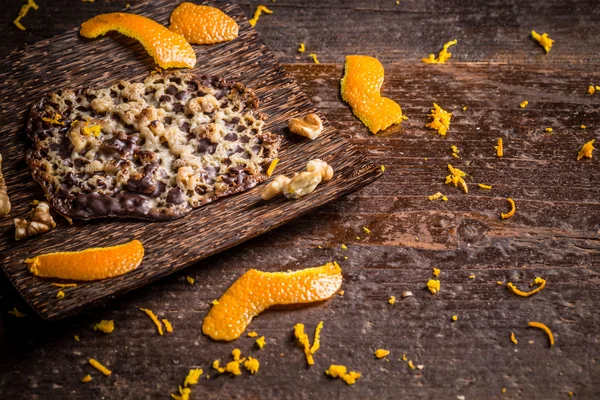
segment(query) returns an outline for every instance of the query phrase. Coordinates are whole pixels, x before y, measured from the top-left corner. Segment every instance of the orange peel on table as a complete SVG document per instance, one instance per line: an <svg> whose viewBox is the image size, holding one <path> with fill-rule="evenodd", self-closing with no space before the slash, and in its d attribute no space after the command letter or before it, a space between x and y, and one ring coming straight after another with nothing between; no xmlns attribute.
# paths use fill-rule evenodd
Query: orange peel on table
<svg viewBox="0 0 600 400"><path fill-rule="evenodd" d="M214 7L202 5L198 5L188 2L184 2L175 8L170 18L170 30L183 36L190 44L213 44L232 40L238 37L239 27L235 20L219 9Z"/></svg>
<svg viewBox="0 0 600 400"><path fill-rule="evenodd" d="M161 68L193 68L196 63L196 55L193 49L183 36L168 29L155 21L140 15L125 13L108 13L98 15L85 22L81 25L80 34L84 37L91 39L104 35L110 31L116 31L124 35L138 40Z"/></svg>
<svg viewBox="0 0 600 400"><path fill-rule="evenodd" d="M125 274L135 269L140 265L144 255L144 249L142 243L136 239L124 244L102 248L90 248L82 251L49 253L33 257L25 260L31 273L39 277L86 281L105 279Z"/></svg>
<svg viewBox="0 0 600 400"><path fill-rule="evenodd" d="M341 80L341 91L342 99L350 105L354 113L369 129L373 134L386 129L393 124L397 124L408 118L403 115L399 104L388 98L380 96L380 91L384 78L384 69L381 63L374 57L358 55L348 55L345 61L345 73Z"/></svg>
<svg viewBox="0 0 600 400"><path fill-rule="evenodd" d="M330 262L323 266L290 272L281 272L269 273L252 269L248 271L235 281L212 308L204 319L202 329L203 333L215 340L231 341L240 337L253 318L268 308L275 305L282 305L303 304L327 300L333 296L339 291L342 281L341 267L336 263Z"/></svg>

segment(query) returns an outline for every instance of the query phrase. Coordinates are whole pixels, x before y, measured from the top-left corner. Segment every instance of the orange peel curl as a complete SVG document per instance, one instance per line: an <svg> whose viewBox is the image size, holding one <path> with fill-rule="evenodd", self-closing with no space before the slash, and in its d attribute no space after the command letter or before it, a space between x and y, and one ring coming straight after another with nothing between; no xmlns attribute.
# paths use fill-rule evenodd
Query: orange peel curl
<svg viewBox="0 0 600 400"><path fill-rule="evenodd" d="M342 99L350 105L355 115L374 133L387 129L391 125L399 123L408 118L403 115L399 104L388 98L380 96L380 91L384 78L384 69L381 63L374 57L358 55L348 55L345 62L345 73L341 81L341 91Z"/></svg>
<svg viewBox="0 0 600 400"><path fill-rule="evenodd" d="M213 44L232 40L238 37L239 27L235 20L217 8L203 5L197 5L189 2L185 2L176 7L171 15L169 29L174 32L183 36L190 44Z"/></svg>
<svg viewBox="0 0 600 400"><path fill-rule="evenodd" d="M24 260L32 274L41 277L84 281L88 281L104 279L122 275L135 269L140 265L144 255L144 249L142 243L136 239L125 244L102 248L91 248L81 251L48 253Z"/></svg>
<svg viewBox="0 0 600 400"><path fill-rule="evenodd" d="M114 13L100 14L81 24L80 34L84 37L92 39L105 35L108 31L116 31L124 35L138 40L161 68L193 68L196 63L196 55L193 49L183 36L168 29L155 21L140 15L124 13Z"/></svg>
<svg viewBox="0 0 600 400"><path fill-rule="evenodd" d="M291 272L280 272L270 273L251 269L244 274L222 295L217 304L213 306L203 321L202 332L215 340L231 341L240 337L253 318L271 306L279 305L303 304L326 300L335 295L341 287L342 279L341 268L336 262L330 263L322 266Z"/></svg>

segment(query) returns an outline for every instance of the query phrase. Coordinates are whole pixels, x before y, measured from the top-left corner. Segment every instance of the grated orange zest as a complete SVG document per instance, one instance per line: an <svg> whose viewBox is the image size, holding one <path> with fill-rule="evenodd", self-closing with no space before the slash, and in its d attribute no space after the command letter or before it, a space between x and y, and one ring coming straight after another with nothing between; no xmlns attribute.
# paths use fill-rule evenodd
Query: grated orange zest
<svg viewBox="0 0 600 400"><path fill-rule="evenodd" d="M198 5L188 2L183 2L171 13L169 30L183 36L190 44L211 44L230 41L238 37L239 27L235 20L219 9L214 7L203 5Z"/></svg>
<svg viewBox="0 0 600 400"><path fill-rule="evenodd" d="M112 320L101 320L100 322L93 326L93 328L95 331L99 330L104 333L107 334L112 333L114 330L114 321Z"/></svg>
<svg viewBox="0 0 600 400"><path fill-rule="evenodd" d="M534 39L543 47L546 53L548 53L551 49L555 41L550 38L549 38L547 33L540 35L536 32L532 30L531 34L533 38Z"/></svg>
<svg viewBox="0 0 600 400"><path fill-rule="evenodd" d="M135 269L140 265L144 255L144 249L142 243L136 239L125 244L102 248L92 248L81 251L48 253L24 260L32 274L43 277L85 281L104 279L122 275Z"/></svg>
<svg viewBox="0 0 600 400"><path fill-rule="evenodd" d="M528 322L528 326L531 327L540 329L544 331L547 335L549 339L550 347L552 347L553 346L555 342L553 334L549 327L542 323L534 321L530 321L532 322Z"/></svg>
<svg viewBox="0 0 600 400"><path fill-rule="evenodd" d="M457 40L455 39L444 44L442 50L438 54L437 59L434 54L429 54L428 58L423 58L422 61L423 63L434 64L442 64L446 62L450 58L452 54L448 51L449 47L457 44Z"/></svg>
<svg viewBox="0 0 600 400"><path fill-rule="evenodd" d="M385 349L380 348L375 351L374 354L376 358L381 359L389 355L390 353L390 351Z"/></svg>
<svg viewBox="0 0 600 400"><path fill-rule="evenodd" d="M577 156L577 160L579 160L584 157L591 158L592 158L592 153L595 148L593 146L594 141L595 143L595 139L593 139L583 145Z"/></svg>
<svg viewBox="0 0 600 400"><path fill-rule="evenodd" d="M166 318L162 319L162 321L163 325L164 323L165 329L168 333L172 333L173 332L173 328L171 323Z"/></svg>
<svg viewBox="0 0 600 400"><path fill-rule="evenodd" d="M92 379L90 375L89 374L85 376L81 379L81 381L82 383L86 383L91 381Z"/></svg>
<svg viewBox="0 0 600 400"><path fill-rule="evenodd" d="M388 302L390 305L394 305L396 301L396 297L392 295L392 296L389 297Z"/></svg>
<svg viewBox="0 0 600 400"><path fill-rule="evenodd" d="M21 23L21 19L25 17L30 9L32 9L37 10L39 7L35 2L34 0L27 0L27 3L22 6L16 18L13 22L15 26L19 29L23 31L27 30L26 29Z"/></svg>
<svg viewBox="0 0 600 400"><path fill-rule="evenodd" d="M317 54L315 53L311 53L310 55L309 53L309 56L313 61L315 64L320 64L319 59L318 61Z"/></svg>
<svg viewBox="0 0 600 400"><path fill-rule="evenodd" d="M507 198L507 200L509 203L511 207L511 210L507 213L501 213L501 218L503 219L507 219L513 216L516 211L516 206L514 200L511 198Z"/></svg>
<svg viewBox="0 0 600 400"><path fill-rule="evenodd" d="M432 117L432 122L426 124L426 127L430 128L437 131L441 136L445 136L450 125L450 121L453 113L449 113L441 108L440 106L433 102L434 107L428 115Z"/></svg>
<svg viewBox="0 0 600 400"><path fill-rule="evenodd" d="M350 105L354 113L367 127L373 134L383 130L394 124L398 124L407 118L403 115L399 104L388 98L380 96L380 91L384 78L384 69L381 63L374 57L357 55L348 55L345 61L345 72L341 82L341 91L342 99ZM382 172L385 170L382 165Z"/></svg>
<svg viewBox="0 0 600 400"><path fill-rule="evenodd" d="M480 188L489 190L492 189L492 185L490 185L479 183L478 186Z"/></svg>
<svg viewBox="0 0 600 400"><path fill-rule="evenodd" d="M355 384L357 379L361 377L360 373L353 371L347 372L347 368L342 365L332 365L325 371L326 375L330 376L333 378L339 378L343 380L346 384L351 385Z"/></svg>
<svg viewBox="0 0 600 400"><path fill-rule="evenodd" d="M263 12L267 14L271 14L274 12L263 5L259 5L256 9L253 18L249 20L249 24L253 27L255 26L258 21L260 17L260 16Z"/></svg>
<svg viewBox="0 0 600 400"><path fill-rule="evenodd" d="M266 342L265 336L261 336L260 338L256 339L255 343L259 349L265 348Z"/></svg>
<svg viewBox="0 0 600 400"><path fill-rule="evenodd" d="M266 173L268 177L269 176L270 177L274 171L279 161L280 161L279 158L274 158L276 159L273 159Z"/></svg>
<svg viewBox="0 0 600 400"><path fill-rule="evenodd" d="M202 330L204 334L215 340L221 340L230 341L238 338L245 330L252 318L273 305L285 305L310 303L329 299L340 289L342 281L341 267L335 262L331 263L322 266L291 272L281 272L269 273L251 269L243 275L222 295L217 304L212 307L203 322Z"/></svg>
<svg viewBox="0 0 600 400"><path fill-rule="evenodd" d="M530 103L526 100L523 100L525 101L521 102L519 106L521 107L519 108L524 108Z"/></svg>
<svg viewBox="0 0 600 400"><path fill-rule="evenodd" d="M497 146L495 146L495 148L497 152L497 156L499 157L503 157L503 142L502 138L498 138L497 141Z"/></svg>
<svg viewBox="0 0 600 400"><path fill-rule="evenodd" d="M78 285L75 283L70 283L66 284L62 283L52 283L51 285L56 287L65 288L75 287Z"/></svg>
<svg viewBox="0 0 600 400"><path fill-rule="evenodd" d="M536 277L534 281L530 286L536 285L540 285L537 288L529 292L526 292L522 291L515 286L512 282L508 282L506 287L514 293L522 297L528 297L533 295L543 290L546 285L547 281L544 279L540 277Z"/></svg>
<svg viewBox="0 0 600 400"><path fill-rule="evenodd" d="M57 292L56 297L60 299L60 298L64 298L65 296L65 295L64 291L61 290Z"/></svg>
<svg viewBox="0 0 600 400"><path fill-rule="evenodd" d="M63 119L62 115L57 113L58 114L55 114L53 118L51 118L43 117L42 120L51 124L59 125L64 126L64 121L60 121Z"/></svg>
<svg viewBox="0 0 600 400"><path fill-rule="evenodd" d="M162 25L148 18L136 14L120 13L99 14L81 25L80 34L84 37L92 39L105 35L108 31L116 31L124 35L138 40L161 68L193 68L196 63L196 56L194 50L182 35L171 31Z"/></svg>
<svg viewBox="0 0 600 400"><path fill-rule="evenodd" d="M8 311L8 314L10 314L16 317L17 318L21 318L26 316L27 315L21 312L15 307L14 306L13 310Z"/></svg>
<svg viewBox="0 0 600 400"><path fill-rule="evenodd" d="M258 360L252 357L248 357L248 360L244 362L244 366L251 374L255 374L259 370L260 364Z"/></svg>
<svg viewBox="0 0 600 400"><path fill-rule="evenodd" d="M162 336L163 334L162 324L152 310L143 308L139 309L144 312L154 323L156 325L158 334Z"/></svg>
<svg viewBox="0 0 600 400"><path fill-rule="evenodd" d="M440 280L431 279L427 282L427 287L429 291L433 294L435 294L441 290Z"/></svg>
<svg viewBox="0 0 600 400"><path fill-rule="evenodd" d="M519 344L518 343L518 341L515 336L514 332L511 332L510 337L511 342L515 345Z"/></svg>
<svg viewBox="0 0 600 400"><path fill-rule="evenodd" d="M88 361L91 366L95 368L106 376L108 376L112 375L112 371L93 358L90 358Z"/></svg>
<svg viewBox="0 0 600 400"><path fill-rule="evenodd" d="M298 50L299 53L304 53L305 51L305 45L304 43L300 43Z"/></svg>

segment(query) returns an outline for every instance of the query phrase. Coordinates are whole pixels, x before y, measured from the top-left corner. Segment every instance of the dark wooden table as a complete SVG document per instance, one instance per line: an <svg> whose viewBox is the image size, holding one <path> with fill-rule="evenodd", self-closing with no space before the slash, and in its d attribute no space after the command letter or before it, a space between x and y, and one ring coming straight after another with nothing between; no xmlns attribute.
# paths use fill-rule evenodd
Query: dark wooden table
<svg viewBox="0 0 600 400"><path fill-rule="evenodd" d="M0 279L0 399L126 399L169 398L191 367L201 367L209 376L193 388L192 399L257 398L391 398L480 399L505 398L547 399L600 397L600 320L597 309L600 299L600 184L598 159L575 161L580 145L600 135L600 94L587 95L589 84L600 85L599 3L595 0L475 1L454 0L304 1L278 0L267 4L275 14L262 16L255 28L330 121L386 168L387 174L373 185L236 248L74 318L53 323L42 322L29 311L5 279ZM343 265L345 294L321 305L290 311L266 311L250 327L267 337L267 347L258 351L247 336L231 344L213 343L200 332L209 304L248 268L276 271L319 265L336 258ZM339 83L345 54L369 54L381 59L387 72L382 92L400 103L410 120L379 135L371 135L339 97ZM21 32L11 24L24 0L5 0L0 18L0 55L75 27L96 13L120 10L136 0L82 2L63 0L39 0L40 10L30 12L22 22L29 30ZM256 376L218 377L210 367L214 359L228 360L234 346L262 361ZM303 321L311 333L321 319L325 324L315 366L307 368L301 350L293 344L292 326ZM448 136L442 137L424 128L433 101L454 114ZM353 388L327 378L323 371L332 363L343 364L364 374ZM443 184L448 162L467 171L470 194ZM447 65L424 65L418 61L454 38L459 40ZM505 289L509 280L524 289L538 276L548 279L548 286L531 298L519 298ZM139 307L149 308L174 322L174 334L161 337ZM531 30L548 33L557 42L548 55L528 36ZM424 290L433 266L441 269L442 291L435 296ZM550 349L544 332L525 328L529 320L542 321L553 329L557 344ZM113 369L112 377L103 377L86 364L91 356ZM102 319L113 319L117 328L109 336L90 329ZM517 212L513 218L501 221L499 213L508 211L507 196L516 200ZM493 145L500 136L505 141L505 157L497 159ZM376 348L390 349L389 361L374 359ZM428 201L427 196L442 190L450 201ZM28 315L23 319L7 314L14 306ZM241 3L249 17L258 1ZM401 354L424 368L409 369ZM312 64L307 54L317 52L321 65ZM476 188L478 182L493 184L491 192ZM450 145L460 148L460 160L451 156ZM91 372L93 382L82 384L80 379ZM299 42L306 43L307 53L297 53ZM386 302L391 294L399 299L393 307ZM414 296L401 300L400 294L409 289ZM513 331L519 341L516 347L508 338ZM186 275L196 279L194 286L186 283ZM526 110L518 106L522 100L530 101Z"/></svg>

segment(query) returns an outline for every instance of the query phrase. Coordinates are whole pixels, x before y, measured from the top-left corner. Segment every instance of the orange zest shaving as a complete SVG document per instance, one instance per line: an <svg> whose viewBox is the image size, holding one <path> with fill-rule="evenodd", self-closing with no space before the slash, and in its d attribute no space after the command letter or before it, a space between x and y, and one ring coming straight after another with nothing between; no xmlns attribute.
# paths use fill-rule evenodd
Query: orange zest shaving
<svg viewBox="0 0 600 400"><path fill-rule="evenodd" d="M102 248L92 248L81 251L48 253L25 260L28 265L30 272L37 276L44 277L86 281L103 279L118 276L134 270L140 265L144 255L144 249L141 242L136 239L125 244Z"/></svg>
<svg viewBox="0 0 600 400"><path fill-rule="evenodd" d="M433 103L434 107L428 115L432 117L432 122L426 124L426 127L439 131L438 132L441 136L445 136L449 127L452 114L444 110L438 105L435 103Z"/></svg>
<svg viewBox="0 0 600 400"><path fill-rule="evenodd" d="M408 119L403 115L399 104L388 98L380 96L380 91L384 78L384 69L381 63L374 57L357 55L346 56L344 76L341 80L341 91L342 99L350 105L354 113L369 129L372 133L376 133L402 121Z"/></svg>
<svg viewBox="0 0 600 400"><path fill-rule="evenodd" d="M171 31L162 25L148 18L136 14L120 13L99 14L81 25L80 34L85 38L93 39L103 35L110 31L115 31L138 40L161 68L193 68L196 63L196 56L194 50L184 37L177 33Z"/></svg>
<svg viewBox="0 0 600 400"><path fill-rule="evenodd" d="M108 334L113 332L114 330L114 321L112 320L102 320L97 324L92 327L95 331L99 330L104 333Z"/></svg>
<svg viewBox="0 0 600 400"><path fill-rule="evenodd" d="M298 50L299 53L304 53L305 51L305 45L304 43L300 43Z"/></svg>
<svg viewBox="0 0 600 400"><path fill-rule="evenodd" d="M388 302L390 305L394 305L396 301L396 297L392 295L392 296L389 297Z"/></svg>
<svg viewBox="0 0 600 400"><path fill-rule="evenodd" d="M550 344L550 348L551 347L553 346L555 342L553 334L551 330L544 324L539 322L531 321L532 322L528 322L528 326L531 327L540 329L544 331L548 336Z"/></svg>
<svg viewBox="0 0 600 400"><path fill-rule="evenodd" d="M429 291L433 294L435 294L441 290L441 288L440 281L435 279L430 279L427 283L427 287Z"/></svg>
<svg viewBox="0 0 600 400"><path fill-rule="evenodd" d="M106 376L110 376L112 373L112 371L107 368L99 362L93 358L90 358L89 360L89 364L96 369L101 372Z"/></svg>
<svg viewBox="0 0 600 400"><path fill-rule="evenodd" d="M428 58L423 58L422 61L423 63L434 64L442 64L446 62L450 58L452 54L448 50L449 47L457 44L457 39L451 41L444 44L442 50L438 54L437 59L434 54L429 54Z"/></svg>
<svg viewBox="0 0 600 400"><path fill-rule="evenodd" d="M380 349L382 348L375 350L374 354L376 358L381 359L389 355L390 353L390 351L385 349Z"/></svg>
<svg viewBox="0 0 600 400"><path fill-rule="evenodd" d="M451 175L447 175L444 183L448 185L452 184L456 187L460 186L464 192L464 193L468 193L468 187L464 178L466 176L466 173L459 169L454 167L450 164L448 164L447 167Z"/></svg>
<svg viewBox="0 0 600 400"><path fill-rule="evenodd" d="M507 198L507 200L509 203L511 207L511 210L507 213L501 213L501 218L503 219L507 219L513 216L516 211L516 206L514 200L511 198Z"/></svg>
<svg viewBox="0 0 600 400"><path fill-rule="evenodd" d="M492 189L492 185L490 185L479 183L478 186L480 188L490 190Z"/></svg>
<svg viewBox="0 0 600 400"><path fill-rule="evenodd" d="M326 375L330 376L333 378L339 378L343 380L346 384L351 385L355 384L357 379L361 377L360 373L353 371L347 372L347 368L342 365L332 365L325 371Z"/></svg>
<svg viewBox="0 0 600 400"><path fill-rule="evenodd" d="M520 108L524 108L530 103L526 100L524 100L524 101L520 103Z"/></svg>
<svg viewBox="0 0 600 400"><path fill-rule="evenodd" d="M162 320L163 325L164 323L165 329L168 333L172 333L173 332L173 328L171 323L166 318Z"/></svg>
<svg viewBox="0 0 600 400"><path fill-rule="evenodd" d="M60 121L63 119L62 115L58 114L55 114L53 118L51 118L43 117L42 120L51 124L59 125L63 126L65 125L63 121Z"/></svg>
<svg viewBox="0 0 600 400"><path fill-rule="evenodd" d="M25 17L29 10L32 8L36 11L39 7L35 2L34 0L27 0L27 3L22 6L16 18L13 22L16 27L21 30L25 31L27 29L21 24L20 20Z"/></svg>
<svg viewBox="0 0 600 400"><path fill-rule="evenodd" d="M318 61L317 55L316 53L312 53L308 55L310 56L308 57L312 57L311 58L315 64L320 64L319 59Z"/></svg>
<svg viewBox="0 0 600 400"><path fill-rule="evenodd" d="M534 281L530 286L536 285L540 285L537 288L529 292L525 292L518 289L512 282L508 282L507 284L507 288L517 295L524 297L528 297L533 295L543 290L546 285L546 280L540 277L536 277Z"/></svg>
<svg viewBox="0 0 600 400"><path fill-rule="evenodd" d="M495 148L497 152L497 156L499 157L503 157L503 142L502 138L498 138L497 141L497 146L495 146Z"/></svg>
<svg viewBox="0 0 600 400"><path fill-rule="evenodd" d="M273 159L266 173L268 177L269 176L270 177L274 171L277 165L280 160L278 158L274 158L276 159Z"/></svg>
<svg viewBox="0 0 600 400"><path fill-rule="evenodd" d="M203 322L202 330L204 334L215 340L223 340L228 341L236 339L243 333L253 318L266 309L274 305L285 305L311 303L328 299L334 295L340 289L342 281L341 267L336 263L330 263L323 266L305 269L293 272L281 272L269 273L251 269L243 275L222 295L217 304L212 307Z"/></svg>
<svg viewBox="0 0 600 400"><path fill-rule="evenodd" d="M260 16L263 12L267 14L271 14L274 12L263 5L259 5L256 9L253 18L249 20L249 24L253 27L255 26L258 21L260 17Z"/></svg>
<svg viewBox="0 0 600 400"><path fill-rule="evenodd" d="M514 332L511 332L510 337L511 342L515 345L519 344L518 343L518 341L515 336Z"/></svg>
<svg viewBox="0 0 600 400"><path fill-rule="evenodd" d="M50 285L57 287L64 288L75 287L78 285L75 283L64 284L62 283L53 283Z"/></svg>
<svg viewBox="0 0 600 400"><path fill-rule="evenodd" d="M266 343L266 341L265 336L261 336L260 338L256 339L255 343L258 348L261 349L265 347Z"/></svg>
<svg viewBox="0 0 600 400"><path fill-rule="evenodd" d="M577 156L577 160L579 160L584 157L591 158L592 158L592 153L595 148L593 146L594 141L595 143L595 139L593 139L583 145Z"/></svg>
<svg viewBox="0 0 600 400"><path fill-rule="evenodd" d="M547 33L540 35L536 32L532 30L531 34L534 40L535 39L543 48L547 54L550 50L554 42L555 41L549 38Z"/></svg>
<svg viewBox="0 0 600 400"><path fill-rule="evenodd" d="M170 18L170 30L183 36L190 44L213 44L232 40L238 37L239 28L235 20L217 8L203 5L198 5L188 2L184 2L175 8Z"/></svg>
<svg viewBox="0 0 600 400"><path fill-rule="evenodd" d="M21 318L26 316L27 315L21 312L15 307L14 306L13 310L8 311L8 314L10 314L16 317L17 318Z"/></svg>
<svg viewBox="0 0 600 400"><path fill-rule="evenodd" d="M81 379L81 381L82 383L86 383L91 381L92 379L90 375L89 374L85 376Z"/></svg>
<svg viewBox="0 0 600 400"><path fill-rule="evenodd" d="M162 324L152 310L143 308L139 309L144 312L154 323L156 325L158 334L162 336L163 334Z"/></svg>
<svg viewBox="0 0 600 400"><path fill-rule="evenodd" d="M64 298L65 296L65 295L64 291L60 290L61 291L57 292L56 297L59 298Z"/></svg>
<svg viewBox="0 0 600 400"><path fill-rule="evenodd" d="M248 360L244 362L244 366L251 374L255 374L259 370L260 364L258 360L254 358L248 356Z"/></svg>

